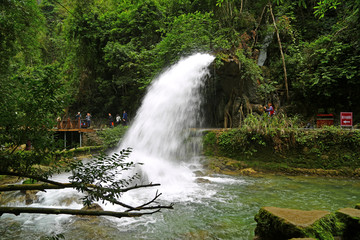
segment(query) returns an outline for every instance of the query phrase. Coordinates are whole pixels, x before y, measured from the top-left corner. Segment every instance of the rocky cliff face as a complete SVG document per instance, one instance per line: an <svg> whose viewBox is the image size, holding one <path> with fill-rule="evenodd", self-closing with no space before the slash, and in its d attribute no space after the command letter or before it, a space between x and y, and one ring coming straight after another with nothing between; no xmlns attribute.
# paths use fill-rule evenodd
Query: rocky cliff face
<svg viewBox="0 0 360 240"><path fill-rule="evenodd" d="M204 107L208 126L215 127L238 127L245 115L251 112L263 113L263 108L260 102L257 92L257 82L254 81L243 76L241 72L241 67L236 59L230 58L222 61L224 64L218 69L211 71L212 75L207 84L205 92L205 105Z"/></svg>

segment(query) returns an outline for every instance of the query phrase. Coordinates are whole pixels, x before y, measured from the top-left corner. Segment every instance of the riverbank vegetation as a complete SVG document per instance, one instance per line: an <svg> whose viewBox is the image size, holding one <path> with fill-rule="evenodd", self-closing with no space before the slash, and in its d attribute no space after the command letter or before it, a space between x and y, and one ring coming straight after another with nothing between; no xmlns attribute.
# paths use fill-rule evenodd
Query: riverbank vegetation
<svg viewBox="0 0 360 240"><path fill-rule="evenodd" d="M338 127L327 127L319 129L314 129L298 128L299 119L280 116L270 117L266 115L252 116L245 120L248 124L236 129L212 130L207 133L204 137L204 153L211 158L210 168L220 171L223 170L228 172L250 174L256 171L289 174L354 177L360 178L360 132L356 130L346 129L342 129ZM256 170L251 172L249 168Z"/></svg>

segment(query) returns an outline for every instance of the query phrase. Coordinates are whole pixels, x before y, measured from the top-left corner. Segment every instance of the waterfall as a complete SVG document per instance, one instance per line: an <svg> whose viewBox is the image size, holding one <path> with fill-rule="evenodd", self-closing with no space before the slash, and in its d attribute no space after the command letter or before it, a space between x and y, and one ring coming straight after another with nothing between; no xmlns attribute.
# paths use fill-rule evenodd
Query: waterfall
<svg viewBox="0 0 360 240"><path fill-rule="evenodd" d="M272 32L266 35L262 45L258 59L258 64L259 66L263 66L267 58L267 49L271 43L272 42L274 33Z"/></svg>
<svg viewBox="0 0 360 240"><path fill-rule="evenodd" d="M205 80L209 73L208 67L214 59L212 55L199 53L183 59L182 59L163 73L156 79L150 85L136 116L116 152L129 147L133 149L129 159L134 162L139 162L143 164L139 166L142 179L150 182L162 184L161 192L176 191L180 191L185 188L187 183L193 182L194 176L187 164L184 164L191 154L186 146L186 141L190 134L190 128L197 127L201 124L200 113L201 97L200 90L203 85Z"/></svg>

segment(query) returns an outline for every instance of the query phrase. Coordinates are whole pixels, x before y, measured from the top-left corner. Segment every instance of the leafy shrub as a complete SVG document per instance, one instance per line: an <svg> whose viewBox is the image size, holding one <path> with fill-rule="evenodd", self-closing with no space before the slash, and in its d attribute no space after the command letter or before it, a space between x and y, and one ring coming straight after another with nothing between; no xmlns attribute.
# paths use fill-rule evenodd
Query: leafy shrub
<svg viewBox="0 0 360 240"><path fill-rule="evenodd" d="M228 157L240 160L251 159L255 161L285 163L290 167L305 168L338 169L344 169L346 168L355 169L360 167L360 133L356 131L350 131L342 129L338 127L328 127L321 129L306 130L297 128L299 122L299 118L278 117L257 116L251 115L243 122L247 123L240 128L233 129L222 131L210 132L204 138L204 144L205 154Z"/></svg>
<svg viewBox="0 0 360 240"><path fill-rule="evenodd" d="M207 155L215 155L215 154L217 147L217 138L216 133L212 132L210 132L205 135L204 135L203 139L204 147L204 154Z"/></svg>
<svg viewBox="0 0 360 240"><path fill-rule="evenodd" d="M106 149L108 149L116 146L124 135L128 127L126 126L117 126L113 128L108 128L98 132L98 134L101 139L103 143L103 147Z"/></svg>

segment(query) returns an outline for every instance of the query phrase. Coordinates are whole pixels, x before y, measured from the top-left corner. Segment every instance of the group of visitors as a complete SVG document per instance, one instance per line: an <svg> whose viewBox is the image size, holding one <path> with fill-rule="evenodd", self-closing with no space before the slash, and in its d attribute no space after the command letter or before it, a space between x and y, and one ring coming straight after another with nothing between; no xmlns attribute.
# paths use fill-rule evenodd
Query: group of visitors
<svg viewBox="0 0 360 240"><path fill-rule="evenodd" d="M87 113L85 117L85 121L82 122L84 124L81 124L81 113L79 112L78 112L75 117L75 118L78 122L80 119L80 123L81 127L84 127L89 128L91 124L91 114L89 113Z"/></svg>
<svg viewBox="0 0 360 240"><path fill-rule="evenodd" d="M125 110L124 110L121 118L119 114L117 114L115 120L116 121L114 124L114 119L111 113L109 113L108 117L108 121L109 127L113 127L121 124L125 127L128 123L128 116ZM80 127L82 127L89 128L91 124L91 117L92 117L90 113L87 113L85 117L85 121L84 119L81 119L81 112L78 112L75 117L75 120L80 122Z"/></svg>
<svg viewBox="0 0 360 240"><path fill-rule="evenodd" d="M114 125L114 121L113 117L110 112L108 118L109 127L114 127L115 124L116 124L117 126L121 124L124 126L126 126L128 122L128 116L125 110L124 110L121 118L119 114L116 115L115 121L116 121L115 123Z"/></svg>

